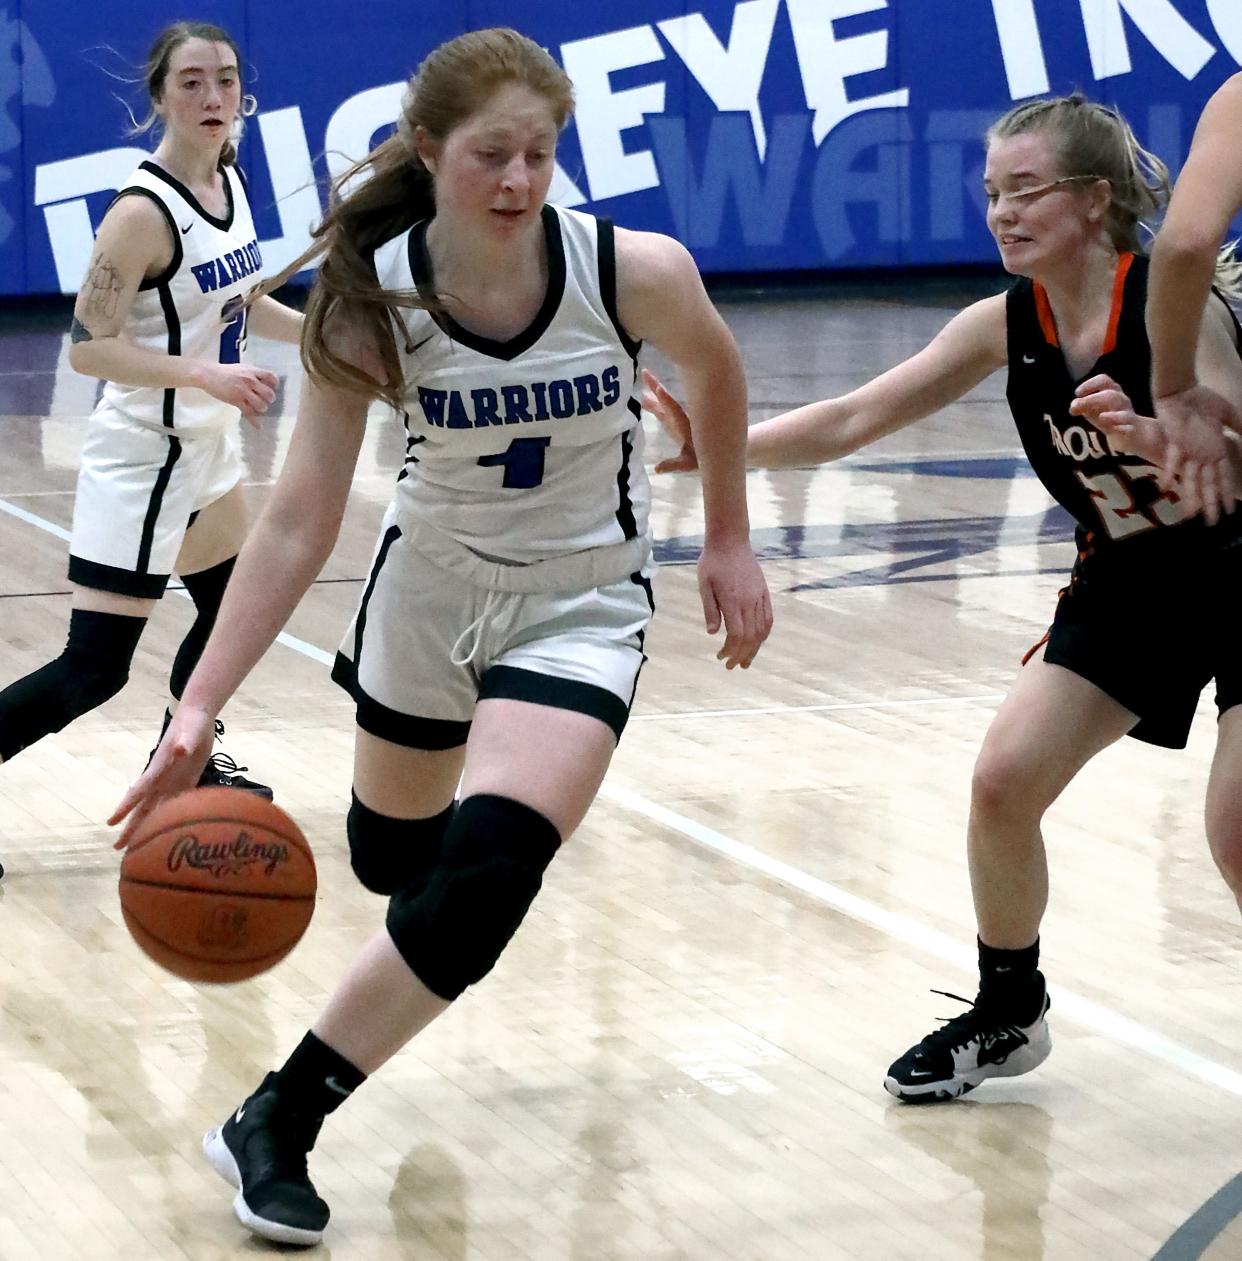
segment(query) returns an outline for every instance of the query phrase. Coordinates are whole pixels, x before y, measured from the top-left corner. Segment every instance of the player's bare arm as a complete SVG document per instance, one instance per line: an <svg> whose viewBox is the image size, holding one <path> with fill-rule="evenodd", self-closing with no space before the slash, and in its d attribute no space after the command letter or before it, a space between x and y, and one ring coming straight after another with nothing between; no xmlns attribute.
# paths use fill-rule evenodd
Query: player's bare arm
<svg viewBox="0 0 1242 1261"><path fill-rule="evenodd" d="M303 318L301 312L278 301L267 294L254 301L249 308L248 329L254 335L268 339L296 345L300 340Z"/></svg>
<svg viewBox="0 0 1242 1261"><path fill-rule="evenodd" d="M87 270L75 303L71 333L70 361L75 370L97 376L109 375L98 369L110 366L113 357L104 342L117 340L141 283L150 275L155 275L171 261L173 249L166 223L157 207L146 198L122 197L104 216Z"/></svg>
<svg viewBox="0 0 1242 1261"><path fill-rule="evenodd" d="M766 585L750 546L745 481L747 394L740 354L732 335L707 296L694 261L682 244L658 234L617 230L618 314L632 336L650 342L674 363L685 386L692 435L702 473L706 540L699 566L699 581L708 632L714 633L723 618L727 637L718 655L729 666L748 666L771 629L771 607Z"/></svg>
<svg viewBox="0 0 1242 1261"><path fill-rule="evenodd" d="M1153 246L1147 317L1153 360L1153 392L1158 400L1185 392L1195 385L1195 350L1214 271L1217 253L1232 220L1242 206L1242 170L1236 156L1242 149L1242 73L1230 78L1209 101L1199 121L1189 156L1180 175L1165 219Z"/></svg>
<svg viewBox="0 0 1242 1261"><path fill-rule="evenodd" d="M165 217L149 198L131 195L118 199L102 221L84 282L75 304L69 359L75 371L130 386L165 388L199 387L252 418L264 412L274 399L278 382L274 373L254 365L209 363L137 345L121 332L142 281L161 275L173 258L173 246Z"/></svg>
<svg viewBox="0 0 1242 1261"><path fill-rule="evenodd" d="M977 302L956 315L924 350L845 396L814 402L753 425L748 432L747 464L755 468L807 467L833 461L944 408L1006 364L1005 297L1001 295ZM646 402L677 440L686 429L678 402L648 373ZM683 450L681 457L657 467L671 471L695 467L692 456Z"/></svg>

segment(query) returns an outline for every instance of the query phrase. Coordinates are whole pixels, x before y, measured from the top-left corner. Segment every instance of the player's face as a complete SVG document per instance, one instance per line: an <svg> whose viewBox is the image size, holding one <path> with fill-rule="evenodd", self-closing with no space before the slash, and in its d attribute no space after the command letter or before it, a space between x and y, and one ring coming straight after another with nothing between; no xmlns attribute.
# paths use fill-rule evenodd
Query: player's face
<svg viewBox="0 0 1242 1261"><path fill-rule="evenodd" d="M1003 266L1014 275L1035 276L1043 269L1054 268L1074 258L1093 229L1088 218L1082 183L1066 179L1058 164L1050 135L1040 132L1031 132L994 140L988 149L984 183L988 198L987 223L999 246Z"/></svg>
<svg viewBox="0 0 1242 1261"><path fill-rule="evenodd" d="M508 83L497 89L491 98L439 143L427 141L425 155L435 177L437 217L461 220L501 237L515 235L538 221L554 172L557 127L551 104L523 83Z"/></svg>
<svg viewBox="0 0 1242 1261"><path fill-rule="evenodd" d="M167 132L177 143L205 149L220 149L229 137L240 108L241 88L237 59L229 45L196 38L179 45L171 55L159 109Z"/></svg>

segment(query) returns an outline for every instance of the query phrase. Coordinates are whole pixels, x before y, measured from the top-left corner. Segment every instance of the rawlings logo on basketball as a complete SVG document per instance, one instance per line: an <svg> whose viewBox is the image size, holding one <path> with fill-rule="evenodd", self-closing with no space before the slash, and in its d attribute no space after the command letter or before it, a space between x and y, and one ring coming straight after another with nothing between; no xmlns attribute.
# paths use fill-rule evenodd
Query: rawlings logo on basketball
<svg viewBox="0 0 1242 1261"><path fill-rule="evenodd" d="M289 853L288 846L280 843L256 841L249 833L243 831L228 842L203 843L193 834L188 834L177 839L169 851L167 862L168 871L178 871L182 866L207 871L218 878L240 874L259 864L266 875L272 875L276 868L288 860Z"/></svg>

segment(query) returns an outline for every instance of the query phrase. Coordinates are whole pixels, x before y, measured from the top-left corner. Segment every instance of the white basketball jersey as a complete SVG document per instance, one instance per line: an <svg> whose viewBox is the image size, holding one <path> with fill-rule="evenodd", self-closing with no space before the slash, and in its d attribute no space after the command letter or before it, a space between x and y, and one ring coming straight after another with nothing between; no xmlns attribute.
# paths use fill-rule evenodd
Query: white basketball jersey
<svg viewBox="0 0 1242 1261"><path fill-rule="evenodd" d="M144 160L117 195L143 195L154 201L167 220L174 244L174 257L163 275L142 282L122 332L138 345L169 354L225 363L240 363L245 347L246 318L245 295L260 279L261 258L243 181L234 167L221 167L228 205L223 218L210 215L183 184L152 162ZM139 423L185 434L217 431L239 420L239 410L196 388L135 387L107 381L102 402Z"/></svg>
<svg viewBox="0 0 1242 1261"><path fill-rule="evenodd" d="M636 392L638 344L623 331L616 314L615 256L612 223L578 212L546 206L543 211L549 284L543 305L528 328L507 341L495 341L466 330L443 312L404 310L397 333L406 382L407 457L396 491L398 506L483 555L525 563L647 536L650 494L643 457L643 434ZM434 294L422 222L378 250L374 262L384 288Z"/></svg>

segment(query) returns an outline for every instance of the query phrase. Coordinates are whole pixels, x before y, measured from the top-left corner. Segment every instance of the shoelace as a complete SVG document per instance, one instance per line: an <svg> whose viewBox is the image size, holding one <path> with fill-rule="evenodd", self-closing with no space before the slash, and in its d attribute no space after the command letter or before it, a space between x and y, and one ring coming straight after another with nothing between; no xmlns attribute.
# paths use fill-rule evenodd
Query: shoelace
<svg viewBox="0 0 1242 1261"><path fill-rule="evenodd" d="M218 751L209 757L205 771L209 770L222 780L230 780L238 777L249 770L248 766L237 764L233 757L222 751ZM214 722L214 737L218 740L224 736L225 730L223 722L217 718Z"/></svg>
<svg viewBox="0 0 1242 1261"><path fill-rule="evenodd" d="M950 992L933 989L931 992L965 1004L969 1010L951 1018L937 1017L943 1022L943 1027L926 1036L919 1045L929 1050L934 1050L946 1047L952 1052L965 1047L973 1041L978 1041L982 1049L989 1047L1005 1036L1016 1038L1022 1045L1030 1040L1015 1024L999 1021L991 1021L979 1009L976 1002Z"/></svg>
<svg viewBox="0 0 1242 1261"><path fill-rule="evenodd" d="M207 767L221 778L234 778L249 770L248 766L236 764L235 758L221 751L213 754L208 760Z"/></svg>

